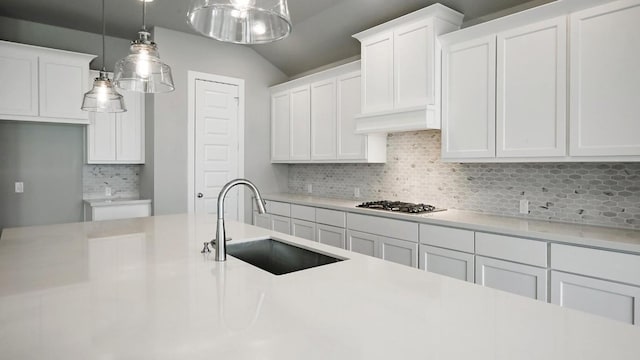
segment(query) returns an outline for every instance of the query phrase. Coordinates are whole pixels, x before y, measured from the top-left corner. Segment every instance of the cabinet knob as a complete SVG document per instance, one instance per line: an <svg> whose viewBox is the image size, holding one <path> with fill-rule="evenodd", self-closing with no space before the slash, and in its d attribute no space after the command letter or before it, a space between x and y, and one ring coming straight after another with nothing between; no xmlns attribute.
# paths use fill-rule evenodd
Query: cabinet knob
<svg viewBox="0 0 640 360"><path fill-rule="evenodd" d="M197 196L198 198L202 198L204 196L203 193L198 193Z"/></svg>

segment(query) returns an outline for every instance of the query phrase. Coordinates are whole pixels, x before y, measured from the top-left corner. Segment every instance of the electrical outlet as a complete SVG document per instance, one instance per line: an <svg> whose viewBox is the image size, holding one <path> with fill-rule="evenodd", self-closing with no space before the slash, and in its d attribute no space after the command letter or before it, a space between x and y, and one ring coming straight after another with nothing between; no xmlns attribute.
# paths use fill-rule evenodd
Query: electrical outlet
<svg viewBox="0 0 640 360"><path fill-rule="evenodd" d="M112 191L111 187L107 187L109 186L105 187L105 196L109 197L112 196Z"/></svg>
<svg viewBox="0 0 640 360"><path fill-rule="evenodd" d="M24 191L24 186L23 182L15 182L15 193L23 193Z"/></svg>
<svg viewBox="0 0 640 360"><path fill-rule="evenodd" d="M526 199L521 199L519 205L519 210L520 214L528 214L529 212L529 201Z"/></svg>
<svg viewBox="0 0 640 360"><path fill-rule="evenodd" d="M355 198L359 198L360 196L360 189L357 187L355 187L354 190L354 196Z"/></svg>
<svg viewBox="0 0 640 360"><path fill-rule="evenodd" d="M312 184L307 184L307 193L311 194L313 190Z"/></svg>

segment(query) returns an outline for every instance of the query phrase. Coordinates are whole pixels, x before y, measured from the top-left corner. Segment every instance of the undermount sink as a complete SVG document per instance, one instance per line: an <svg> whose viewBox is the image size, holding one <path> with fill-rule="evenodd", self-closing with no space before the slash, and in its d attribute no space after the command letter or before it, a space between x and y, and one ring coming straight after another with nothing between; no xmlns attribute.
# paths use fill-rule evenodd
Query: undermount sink
<svg viewBox="0 0 640 360"><path fill-rule="evenodd" d="M276 275L280 275L342 261L341 259L326 255L268 238L266 239L227 245L227 254Z"/></svg>

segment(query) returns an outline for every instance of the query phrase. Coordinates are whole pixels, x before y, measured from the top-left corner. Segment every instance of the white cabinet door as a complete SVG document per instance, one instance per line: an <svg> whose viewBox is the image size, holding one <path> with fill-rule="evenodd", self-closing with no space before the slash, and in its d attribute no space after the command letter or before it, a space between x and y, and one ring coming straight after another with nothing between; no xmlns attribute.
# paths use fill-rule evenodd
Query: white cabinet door
<svg viewBox="0 0 640 360"><path fill-rule="evenodd" d="M570 156L595 156L640 155L640 122L638 118L638 99L640 99L640 73L637 68L640 63L640 1L618 1L572 14L570 20Z"/></svg>
<svg viewBox="0 0 640 360"><path fill-rule="evenodd" d="M310 148L311 134L310 130L311 122L311 116L310 89L309 84L301 87L295 88L290 91L291 106L290 113L290 156L289 160L310 160Z"/></svg>
<svg viewBox="0 0 640 360"><path fill-rule="evenodd" d="M53 54L47 54L39 56L39 113L41 117L73 119L84 120L84 124L88 122L88 113L81 110L83 95L88 89L88 82L89 67L87 59Z"/></svg>
<svg viewBox="0 0 640 360"><path fill-rule="evenodd" d="M88 149L87 156L87 160L88 164L112 161L116 159L116 113L107 113L91 112L88 114L90 123L87 127L87 145Z"/></svg>
<svg viewBox="0 0 640 360"><path fill-rule="evenodd" d="M405 25L394 29L393 52L394 84L394 104L395 108L402 108L425 105L434 103L434 82L435 38L433 32L432 21L426 19L421 21Z"/></svg>
<svg viewBox="0 0 640 360"><path fill-rule="evenodd" d="M389 261L412 267L417 267L418 261L418 244L413 242L390 238L386 238L382 237L380 243L380 258Z"/></svg>
<svg viewBox="0 0 640 360"><path fill-rule="evenodd" d="M127 111L116 115L116 159L119 162L134 163L144 163L144 124L145 120L144 105L144 95L138 92L132 92L119 90L124 97Z"/></svg>
<svg viewBox="0 0 640 360"><path fill-rule="evenodd" d="M350 230L347 233L348 240L348 244L347 249L358 253L375 257L380 257L379 252L379 244L381 240L379 236L362 232Z"/></svg>
<svg viewBox="0 0 640 360"><path fill-rule="evenodd" d="M345 229L343 228L320 224L317 224L316 227L317 231L316 236L316 241L325 244L337 247L344 249L346 248L346 242Z"/></svg>
<svg viewBox="0 0 640 360"><path fill-rule="evenodd" d="M336 80L333 78L328 80L318 82L311 84L311 159L316 160L327 160L336 159L337 150L336 101Z"/></svg>
<svg viewBox="0 0 640 360"><path fill-rule="evenodd" d="M0 85L0 114L5 114L31 116L38 116L38 56L34 51L17 47L11 44L0 43Z"/></svg>
<svg viewBox="0 0 640 360"><path fill-rule="evenodd" d="M291 234L291 219L288 217L276 215L271 215L271 230L287 234Z"/></svg>
<svg viewBox="0 0 640 360"><path fill-rule="evenodd" d="M442 157L446 159L467 158L490 158L495 156L495 72L496 66L495 35L467 42L453 45L443 51L442 120Z"/></svg>
<svg viewBox="0 0 640 360"><path fill-rule="evenodd" d="M602 280L576 275L551 270L551 302L558 305L575 309L635 325L640 325L640 287L631 286L609 281Z"/></svg>
<svg viewBox="0 0 640 360"><path fill-rule="evenodd" d="M497 124L496 153L497 157L545 157L566 155L566 82L567 74L566 51L566 18L564 16L500 33L497 37L497 115Z"/></svg>
<svg viewBox="0 0 640 360"><path fill-rule="evenodd" d="M472 254L429 246L424 245L420 245L419 260L419 265L420 269L439 274L470 282L474 282L474 255Z"/></svg>
<svg viewBox="0 0 640 360"><path fill-rule="evenodd" d="M253 225L256 226L267 229L271 229L271 215L269 214L261 214L257 212L253 211Z"/></svg>
<svg viewBox="0 0 640 360"><path fill-rule="evenodd" d="M362 40L361 44L362 94L362 113L368 113L393 109L394 104L393 79L393 41L394 39L392 30Z"/></svg>
<svg viewBox="0 0 640 360"><path fill-rule="evenodd" d="M294 236L310 240L315 242L316 229L316 225L314 222L296 219L291 219L291 234Z"/></svg>
<svg viewBox="0 0 640 360"><path fill-rule="evenodd" d="M289 160L290 154L290 93L286 91L271 95L271 160L276 161Z"/></svg>
<svg viewBox="0 0 640 360"><path fill-rule="evenodd" d="M355 116L360 113L361 93L361 79L360 72L355 72L337 77L337 159L365 159L367 150L367 136L354 134L356 122Z"/></svg>
<svg viewBox="0 0 640 360"><path fill-rule="evenodd" d="M501 260L493 259L480 256L476 256L476 260L475 283L481 285L505 291L543 301L547 301L547 270L542 268L535 267Z"/></svg>

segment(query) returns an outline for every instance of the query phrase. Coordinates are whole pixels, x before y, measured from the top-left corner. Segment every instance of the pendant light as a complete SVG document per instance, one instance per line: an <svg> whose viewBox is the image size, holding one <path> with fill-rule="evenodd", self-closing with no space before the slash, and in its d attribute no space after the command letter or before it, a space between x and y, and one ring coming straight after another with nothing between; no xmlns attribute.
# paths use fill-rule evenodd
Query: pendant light
<svg viewBox="0 0 640 360"><path fill-rule="evenodd" d="M143 10L142 23L142 28L138 33L138 39L132 41L130 47L130 54L116 63L115 68L114 82L117 87L121 89L146 93L160 93L173 91L175 87L173 81L170 67L160 60L156 44L151 39L151 34L147 31L145 21L147 0L142 1Z"/></svg>
<svg viewBox="0 0 640 360"><path fill-rule="evenodd" d="M197 32L220 41L242 44L254 44L267 43L285 38L291 31L291 22L286 0L192 0L187 15L188 22Z"/></svg>
<svg viewBox="0 0 640 360"><path fill-rule="evenodd" d="M84 95L81 109L85 111L96 112L106 112L113 113L126 111L124 100L122 95L118 93L109 79L105 69L105 58L106 54L105 45L105 0L102 0L102 69L99 74L99 78L95 78L92 89Z"/></svg>

